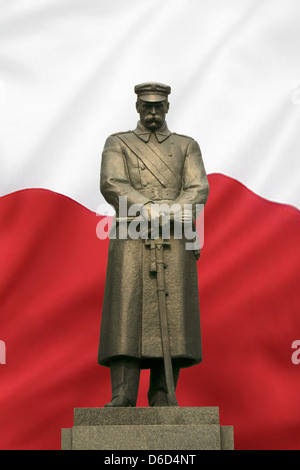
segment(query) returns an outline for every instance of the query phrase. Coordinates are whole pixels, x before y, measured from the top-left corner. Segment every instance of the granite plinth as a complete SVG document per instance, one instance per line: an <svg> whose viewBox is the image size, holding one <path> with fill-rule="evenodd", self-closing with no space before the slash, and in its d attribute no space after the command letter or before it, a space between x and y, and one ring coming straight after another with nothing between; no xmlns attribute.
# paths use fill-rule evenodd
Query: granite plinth
<svg viewBox="0 0 300 470"><path fill-rule="evenodd" d="M185 450L230 450L234 448L232 426L219 426L219 407L150 407L148 408L74 408L74 426L70 429L62 429L62 450Z"/></svg>

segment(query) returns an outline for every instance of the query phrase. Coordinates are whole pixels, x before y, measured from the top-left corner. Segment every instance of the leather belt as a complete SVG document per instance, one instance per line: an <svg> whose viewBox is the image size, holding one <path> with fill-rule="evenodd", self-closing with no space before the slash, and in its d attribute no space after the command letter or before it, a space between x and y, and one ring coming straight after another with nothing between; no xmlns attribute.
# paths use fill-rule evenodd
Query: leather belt
<svg viewBox="0 0 300 470"><path fill-rule="evenodd" d="M174 189L158 188L152 188L150 189L139 189L138 191L148 198L152 200L156 199L157 200L175 200L178 196L180 193L180 191Z"/></svg>

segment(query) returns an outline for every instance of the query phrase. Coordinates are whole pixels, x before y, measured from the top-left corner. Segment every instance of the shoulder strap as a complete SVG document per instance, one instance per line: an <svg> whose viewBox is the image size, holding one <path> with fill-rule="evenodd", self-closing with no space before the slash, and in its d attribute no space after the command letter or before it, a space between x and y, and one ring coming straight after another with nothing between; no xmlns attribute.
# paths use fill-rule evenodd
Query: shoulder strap
<svg viewBox="0 0 300 470"><path fill-rule="evenodd" d="M172 170L168 165L165 160L165 156L158 147L151 143L146 143L141 140L133 134L122 134L118 135L119 139L123 141L128 148L140 159L149 170L158 180L164 187L170 183L174 182L174 178L178 181L178 176L174 174Z"/></svg>

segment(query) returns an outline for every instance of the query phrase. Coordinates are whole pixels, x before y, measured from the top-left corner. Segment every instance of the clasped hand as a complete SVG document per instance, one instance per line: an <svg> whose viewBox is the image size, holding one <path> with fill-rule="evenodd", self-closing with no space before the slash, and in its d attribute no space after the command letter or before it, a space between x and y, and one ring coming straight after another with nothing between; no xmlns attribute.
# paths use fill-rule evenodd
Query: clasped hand
<svg viewBox="0 0 300 470"><path fill-rule="evenodd" d="M143 206L141 211L142 215L148 222L150 221L155 225L153 226L158 226L162 227L167 224L171 221L173 221L184 224L187 223L192 223L193 219L192 209L186 209L182 210L180 209L175 212L169 209L163 209L157 204L153 204L149 203Z"/></svg>

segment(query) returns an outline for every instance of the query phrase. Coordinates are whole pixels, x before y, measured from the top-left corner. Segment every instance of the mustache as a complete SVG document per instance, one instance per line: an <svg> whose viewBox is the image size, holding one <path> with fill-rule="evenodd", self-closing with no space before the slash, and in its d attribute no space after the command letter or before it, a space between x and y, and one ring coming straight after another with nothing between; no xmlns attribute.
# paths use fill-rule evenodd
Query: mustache
<svg viewBox="0 0 300 470"><path fill-rule="evenodd" d="M152 121L159 123L163 122L162 121L162 119L160 115L155 115L149 114L145 117L145 121L148 122L154 122Z"/></svg>

